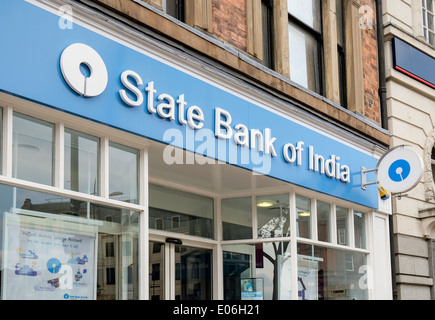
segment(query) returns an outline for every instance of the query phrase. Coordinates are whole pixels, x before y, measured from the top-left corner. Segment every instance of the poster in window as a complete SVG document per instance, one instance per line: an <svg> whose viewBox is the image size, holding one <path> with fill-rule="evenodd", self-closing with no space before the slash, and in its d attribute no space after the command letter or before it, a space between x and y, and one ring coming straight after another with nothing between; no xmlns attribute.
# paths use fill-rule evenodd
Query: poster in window
<svg viewBox="0 0 435 320"><path fill-rule="evenodd" d="M241 279L241 300L263 300L263 279L261 278L249 278L245 279Z"/></svg>
<svg viewBox="0 0 435 320"><path fill-rule="evenodd" d="M58 231L54 228L43 228L35 226L23 226L19 224L10 222L5 224L3 248L4 252L4 271L2 275L2 299L15 300L93 300L96 296L95 284L96 280L95 256L96 234L79 233L68 231Z"/></svg>

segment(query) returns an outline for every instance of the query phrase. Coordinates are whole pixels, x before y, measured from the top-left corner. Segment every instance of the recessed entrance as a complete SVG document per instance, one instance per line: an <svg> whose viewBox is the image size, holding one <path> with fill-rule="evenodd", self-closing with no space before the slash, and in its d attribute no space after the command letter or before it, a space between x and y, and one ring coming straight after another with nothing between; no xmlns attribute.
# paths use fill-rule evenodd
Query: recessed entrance
<svg viewBox="0 0 435 320"><path fill-rule="evenodd" d="M212 300L212 251L205 249L181 245L170 241L165 243L156 241L150 241L149 256L150 283L149 288L149 294L150 300Z"/></svg>

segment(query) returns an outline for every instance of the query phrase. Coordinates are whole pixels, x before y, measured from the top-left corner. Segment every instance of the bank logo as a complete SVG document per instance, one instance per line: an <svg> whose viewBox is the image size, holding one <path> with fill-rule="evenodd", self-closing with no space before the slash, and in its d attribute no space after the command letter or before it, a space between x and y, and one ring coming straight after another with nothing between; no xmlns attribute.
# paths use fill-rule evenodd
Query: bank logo
<svg viewBox="0 0 435 320"><path fill-rule="evenodd" d="M402 146L395 147L382 156L377 165L377 181L384 189L390 193L395 193L397 194L406 192L414 188L420 181L422 177L424 169L423 159L416 153Z"/></svg>
<svg viewBox="0 0 435 320"><path fill-rule="evenodd" d="M390 166L388 174L391 180L395 182L399 182L403 181L408 178L409 175L411 171L411 167L409 163L405 160L401 159L396 161Z"/></svg>
<svg viewBox="0 0 435 320"><path fill-rule="evenodd" d="M107 86L108 80L108 74L106 66L100 55L92 48L84 44L76 43L67 47L62 53L60 61L60 66L62 74L66 82L76 93L85 97L94 97L103 93Z"/></svg>

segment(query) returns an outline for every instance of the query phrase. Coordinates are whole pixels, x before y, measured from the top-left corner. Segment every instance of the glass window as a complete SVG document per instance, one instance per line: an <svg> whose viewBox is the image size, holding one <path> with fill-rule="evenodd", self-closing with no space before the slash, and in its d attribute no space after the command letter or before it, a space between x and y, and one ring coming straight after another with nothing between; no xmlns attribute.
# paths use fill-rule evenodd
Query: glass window
<svg viewBox="0 0 435 320"><path fill-rule="evenodd" d="M298 255L298 296L300 300L364 300L368 299L368 287L366 270L367 258L365 254L358 253L306 244L299 243L297 247Z"/></svg>
<svg viewBox="0 0 435 320"><path fill-rule="evenodd" d="M263 51L263 64L272 70L274 67L274 52L273 29L273 0L261 0L262 25L262 29Z"/></svg>
<svg viewBox="0 0 435 320"><path fill-rule="evenodd" d="M13 177L43 184L49 185L53 185L54 179L54 124L27 116L19 113L14 113L13 118Z"/></svg>
<svg viewBox="0 0 435 320"><path fill-rule="evenodd" d="M149 184L149 225L151 229L155 229L212 239L214 236L214 203L213 199L160 186ZM178 221L174 228L173 217L177 217Z"/></svg>
<svg viewBox="0 0 435 320"><path fill-rule="evenodd" d="M162 2L163 8L166 13L180 21L185 22L185 0L163 0Z"/></svg>
<svg viewBox="0 0 435 320"><path fill-rule="evenodd" d="M289 204L289 195L287 194L280 195L262 196L256 198L257 210L258 238L266 238L285 237L290 236L290 227Z"/></svg>
<svg viewBox="0 0 435 320"><path fill-rule="evenodd" d="M65 129L65 144L64 148L65 148L64 185L66 189L95 195L99 195L99 138L95 137L69 129Z"/></svg>
<svg viewBox="0 0 435 320"><path fill-rule="evenodd" d="M328 242L331 240L330 237L330 204L318 201L317 204L317 224L318 240L321 241Z"/></svg>
<svg viewBox="0 0 435 320"><path fill-rule="evenodd" d="M291 272L290 249L290 242L273 242L267 243L232 245L223 246L224 300L287 300L291 299Z"/></svg>
<svg viewBox="0 0 435 320"><path fill-rule="evenodd" d="M322 34L321 4L319 0L300 1L296 0L288 0L289 23L288 27L289 41L290 78L297 83L317 93L322 94L322 46L321 42Z"/></svg>
<svg viewBox="0 0 435 320"><path fill-rule="evenodd" d="M296 215L297 223L297 236L305 238L311 238L311 200L300 196L296 196L296 203L297 217Z"/></svg>
<svg viewBox="0 0 435 320"><path fill-rule="evenodd" d="M110 198L136 204L138 203L138 177L139 151L129 147L110 142L109 147L109 194Z"/></svg>
<svg viewBox="0 0 435 320"><path fill-rule="evenodd" d="M86 300L117 300L138 299L138 246L139 216L138 212L100 205L4 185L0 185L1 234L0 241L2 249L0 256L2 266L1 299L25 300L30 299L49 300L81 299ZM105 218L111 216L111 221Z"/></svg>
<svg viewBox="0 0 435 320"><path fill-rule="evenodd" d="M287 0L289 14L296 18L303 23L313 29L320 32L322 28L321 27L321 7L320 0L306 0L302 1L298 0Z"/></svg>
<svg viewBox="0 0 435 320"><path fill-rule="evenodd" d="M349 245L349 239L348 234L349 230L348 221L348 209L336 206L336 217L337 239L337 244L342 245Z"/></svg>
<svg viewBox="0 0 435 320"><path fill-rule="evenodd" d="M425 39L432 45L435 45L435 7L434 0L422 0L422 5L423 27L423 31Z"/></svg>
<svg viewBox="0 0 435 320"><path fill-rule="evenodd" d="M228 240L251 239L253 235L252 232L252 197L245 197L247 198L226 199L222 200L221 204L222 220L223 240Z"/></svg>
<svg viewBox="0 0 435 320"><path fill-rule="evenodd" d="M343 1L336 1L336 15L337 37L338 66L339 83L340 97L340 103L342 107L347 107L347 92L346 69L345 46L345 36L344 27L345 25L344 20L344 16L343 12L344 10L343 5Z"/></svg>
<svg viewBox="0 0 435 320"><path fill-rule="evenodd" d="M366 247L365 224L365 215L362 213L358 212L354 212L354 225L355 243L355 247L363 249L367 248Z"/></svg>

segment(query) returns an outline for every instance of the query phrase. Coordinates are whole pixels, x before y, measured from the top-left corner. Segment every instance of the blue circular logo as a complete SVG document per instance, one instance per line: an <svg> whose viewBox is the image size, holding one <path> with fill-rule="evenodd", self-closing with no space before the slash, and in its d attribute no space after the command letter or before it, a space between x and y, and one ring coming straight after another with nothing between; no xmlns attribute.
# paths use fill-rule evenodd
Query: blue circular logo
<svg viewBox="0 0 435 320"><path fill-rule="evenodd" d="M409 177L411 171L411 167L409 163L405 160L401 159L402 160L398 160L391 164L391 165L388 171L388 175L391 180L395 182L399 182L403 181Z"/></svg>
<svg viewBox="0 0 435 320"><path fill-rule="evenodd" d="M49 272L55 274L59 272L61 267L61 264L59 260L55 258L52 258L48 260L47 264L47 268Z"/></svg>

